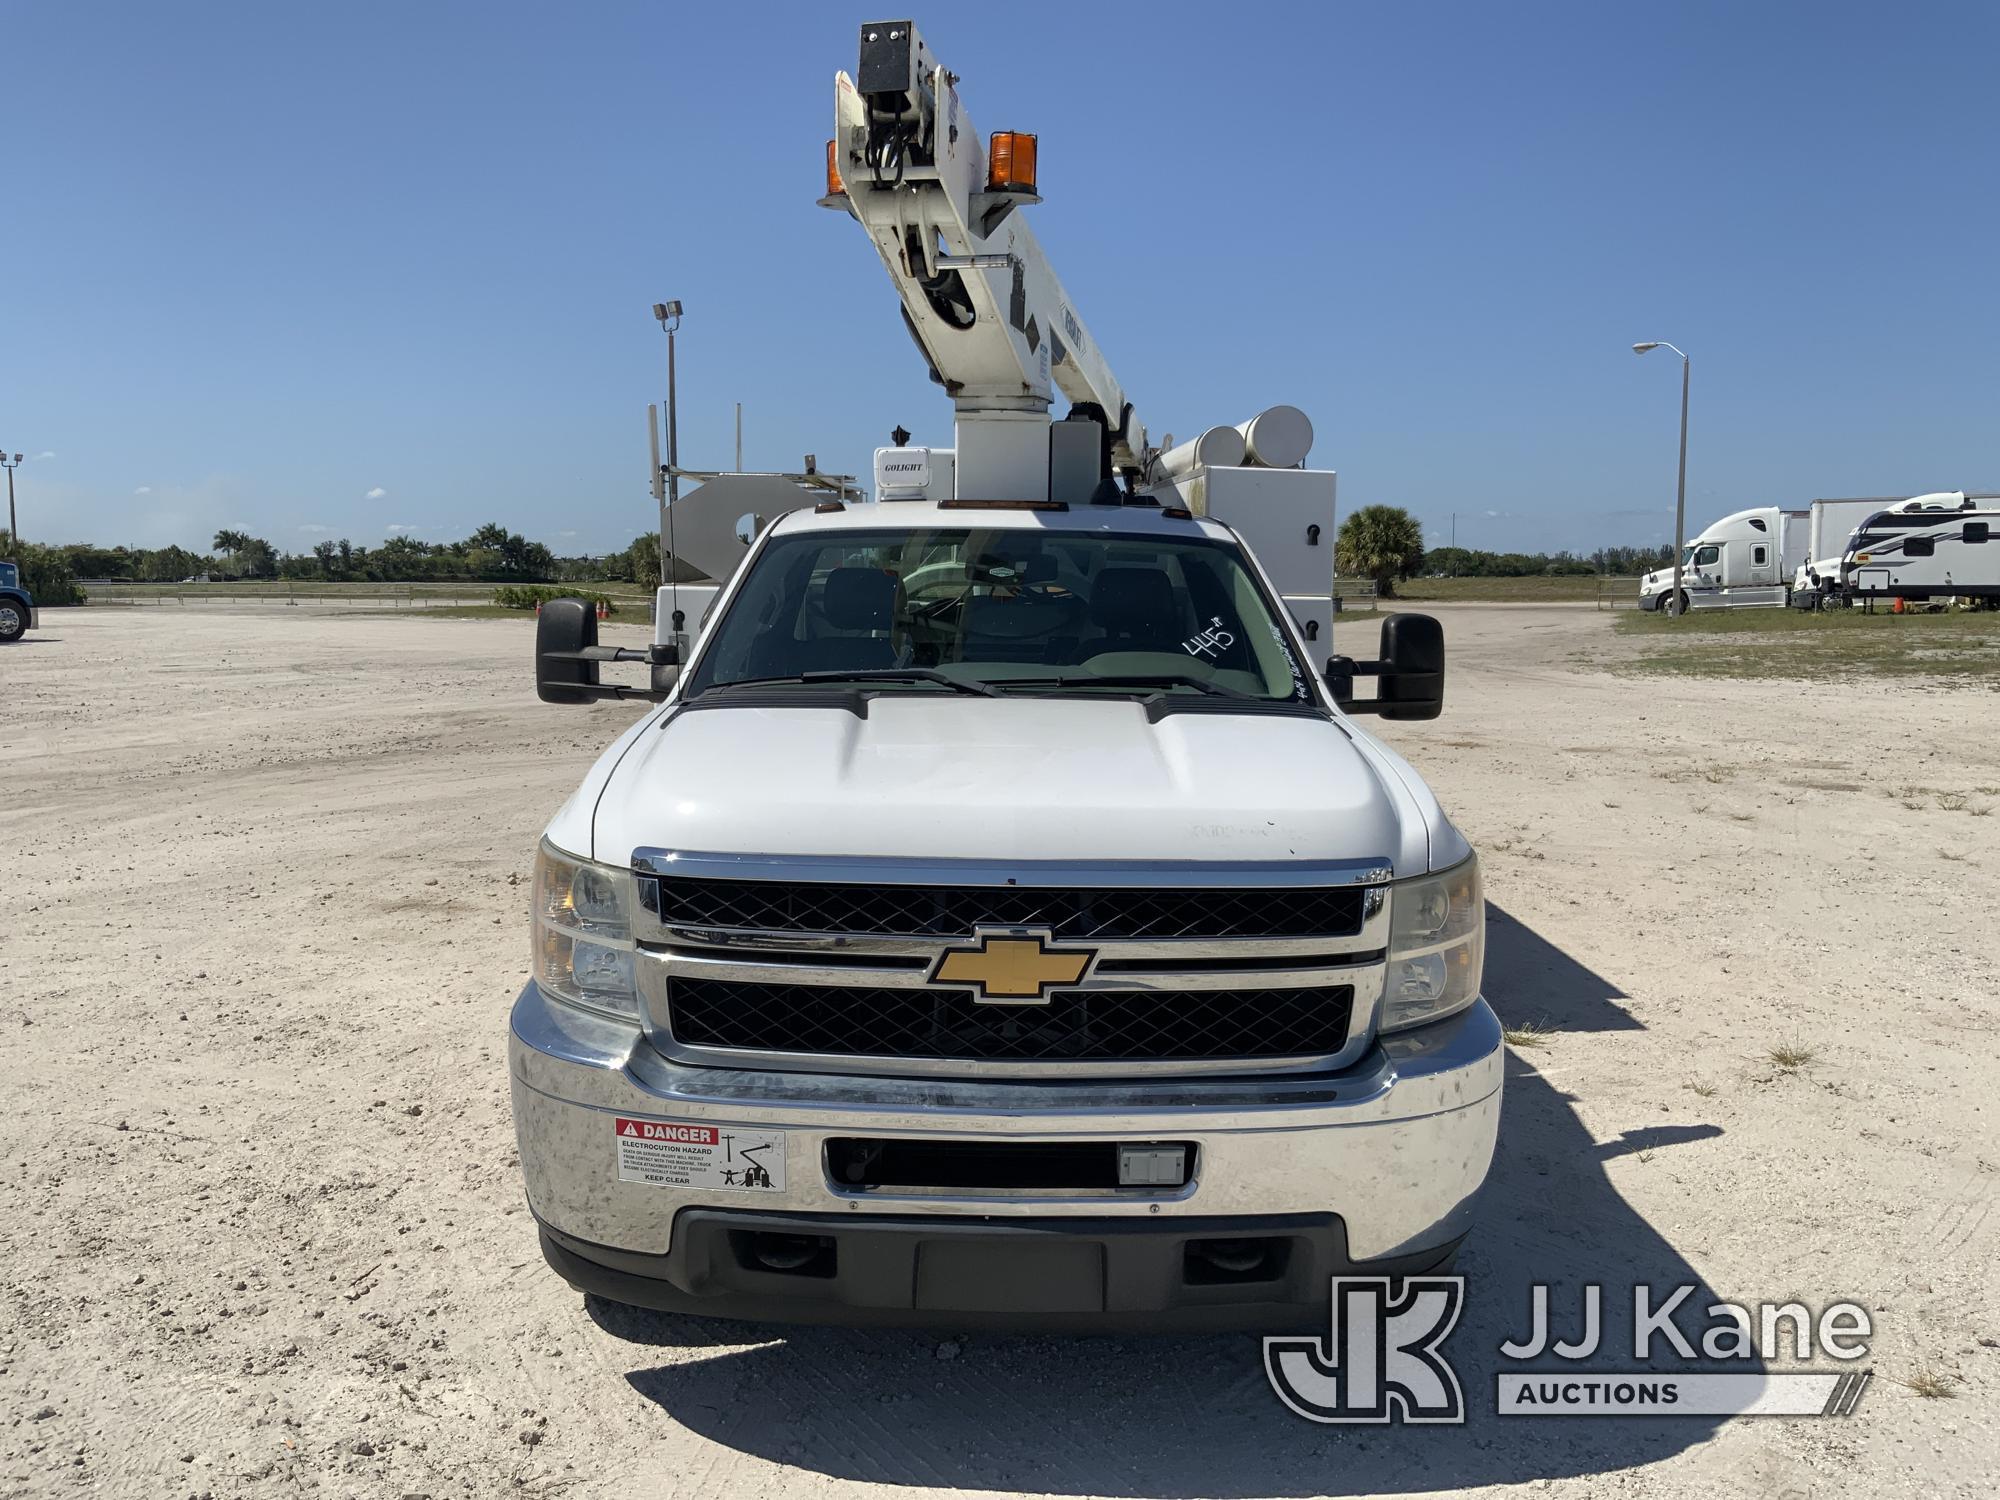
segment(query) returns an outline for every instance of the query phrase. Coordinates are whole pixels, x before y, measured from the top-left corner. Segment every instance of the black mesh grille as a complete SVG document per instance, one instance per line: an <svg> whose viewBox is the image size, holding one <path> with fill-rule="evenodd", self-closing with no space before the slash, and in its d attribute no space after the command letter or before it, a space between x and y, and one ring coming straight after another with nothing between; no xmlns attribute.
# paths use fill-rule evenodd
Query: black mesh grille
<svg viewBox="0 0 2000 1500"><path fill-rule="evenodd" d="M1281 938L1354 935L1360 929L1364 892L1358 887L1222 889L1132 888L1064 888L873 885L666 878L656 881L661 921L691 927L902 936L967 936L977 925L1046 927L1059 939Z"/></svg>
<svg viewBox="0 0 2000 1500"><path fill-rule="evenodd" d="M751 983L677 978L670 983L670 1029L686 1045L849 1056L1032 1061L1079 1061L1245 1059L1332 1054L1346 1042L1352 994L1350 987L1162 992L1058 991L1046 1005L980 1004L966 991Z"/></svg>

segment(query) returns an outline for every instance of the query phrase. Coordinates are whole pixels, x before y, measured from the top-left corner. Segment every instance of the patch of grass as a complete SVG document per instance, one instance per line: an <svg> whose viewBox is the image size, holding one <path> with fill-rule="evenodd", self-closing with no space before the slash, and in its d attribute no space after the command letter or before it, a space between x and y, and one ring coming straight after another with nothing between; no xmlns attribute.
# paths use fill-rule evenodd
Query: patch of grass
<svg viewBox="0 0 2000 1500"><path fill-rule="evenodd" d="M1770 1048L1768 1055L1772 1061L1787 1072L1794 1071L1809 1064L1816 1056L1816 1050L1794 1043L1784 1043Z"/></svg>
<svg viewBox="0 0 2000 1500"><path fill-rule="evenodd" d="M1545 1046L1553 1033L1552 1029L1538 1023L1524 1023L1503 1028L1503 1036L1506 1043L1518 1048L1537 1048Z"/></svg>
<svg viewBox="0 0 2000 1500"><path fill-rule="evenodd" d="M1933 676L2000 691L2000 612L1951 611L1938 614L1870 614L1857 610L1817 613L1778 608L1697 611L1678 619L1647 613L1621 614L1614 623L1616 633L1638 647L1637 656L1603 663L1619 674L1829 681L1851 676Z"/></svg>
<svg viewBox="0 0 2000 1500"><path fill-rule="evenodd" d="M1755 814L1750 812L1733 812L1728 815L1733 821L1742 822L1746 822L1754 821Z"/></svg>
<svg viewBox="0 0 2000 1500"><path fill-rule="evenodd" d="M1933 1367L1916 1370L1908 1378L1901 1378L1898 1382L1919 1396L1928 1399L1951 1399L1957 1397L1955 1387L1959 1382L1959 1378L1949 1373Z"/></svg>
<svg viewBox="0 0 2000 1500"><path fill-rule="evenodd" d="M1941 847L1936 851L1942 859L1951 862L1965 862L1969 861L1969 854L1962 852L1957 852Z"/></svg>
<svg viewBox="0 0 2000 1500"><path fill-rule="evenodd" d="M1690 1092L1703 1099L1708 1099L1716 1097L1720 1091L1715 1085L1698 1080L1689 1080L1682 1086Z"/></svg>
<svg viewBox="0 0 2000 1500"><path fill-rule="evenodd" d="M1957 792L1940 792L1937 796L1937 803L1940 809L1953 812L1965 810L1969 800L1965 794Z"/></svg>

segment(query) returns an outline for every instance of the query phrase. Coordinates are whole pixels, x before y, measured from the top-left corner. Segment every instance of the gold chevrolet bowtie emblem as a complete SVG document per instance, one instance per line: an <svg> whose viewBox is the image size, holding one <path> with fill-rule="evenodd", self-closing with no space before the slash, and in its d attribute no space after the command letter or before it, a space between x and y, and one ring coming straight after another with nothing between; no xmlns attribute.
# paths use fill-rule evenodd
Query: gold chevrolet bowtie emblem
<svg viewBox="0 0 2000 1500"><path fill-rule="evenodd" d="M978 933L976 946L947 949L928 976L931 984L975 987L977 1000L990 1003L1047 1003L1049 986L1075 984L1084 977L1096 956L1095 949L1050 949L1047 931L1017 930Z"/></svg>

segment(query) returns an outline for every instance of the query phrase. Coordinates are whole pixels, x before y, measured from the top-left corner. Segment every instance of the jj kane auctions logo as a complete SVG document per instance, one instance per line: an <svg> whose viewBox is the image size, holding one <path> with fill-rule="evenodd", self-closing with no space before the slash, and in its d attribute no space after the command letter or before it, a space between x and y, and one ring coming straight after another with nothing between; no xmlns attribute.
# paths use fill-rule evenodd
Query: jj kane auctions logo
<svg viewBox="0 0 2000 1500"><path fill-rule="evenodd" d="M1802 1303L1710 1303L1699 1328L1692 1323L1696 1285L1681 1285L1662 1295L1644 1284L1632 1288L1631 1358L1647 1369L1564 1368L1500 1372L1496 1378L1496 1410L1504 1415L1846 1416L1854 1412L1872 1375L1863 1368L1830 1373L1718 1368L1735 1362L1812 1361L1820 1355L1848 1364L1866 1357L1872 1326L1866 1310L1852 1302L1831 1303L1816 1313ZM1464 1423L1466 1407L1458 1377L1441 1349L1464 1308L1462 1277L1410 1277L1394 1283L1385 1278L1334 1278L1330 1328L1326 1337L1272 1337L1263 1341L1266 1374L1280 1400L1299 1416L1319 1423ZM1583 1286L1579 1335L1569 1341L1553 1336L1547 1285L1532 1286L1529 1333L1499 1346L1503 1360L1588 1362L1604 1345L1603 1291L1595 1284Z"/></svg>

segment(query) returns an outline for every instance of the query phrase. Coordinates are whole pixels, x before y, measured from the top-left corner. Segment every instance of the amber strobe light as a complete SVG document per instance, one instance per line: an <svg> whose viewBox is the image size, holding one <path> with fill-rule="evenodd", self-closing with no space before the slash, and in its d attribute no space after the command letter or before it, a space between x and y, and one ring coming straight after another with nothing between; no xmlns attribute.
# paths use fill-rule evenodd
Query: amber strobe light
<svg viewBox="0 0 2000 1500"><path fill-rule="evenodd" d="M845 196L845 189L838 163L837 140L830 139L826 146L826 194L830 197Z"/></svg>
<svg viewBox="0 0 2000 1500"><path fill-rule="evenodd" d="M1016 132L995 132L991 138L987 187L989 191L1036 192L1037 162L1037 135Z"/></svg>

